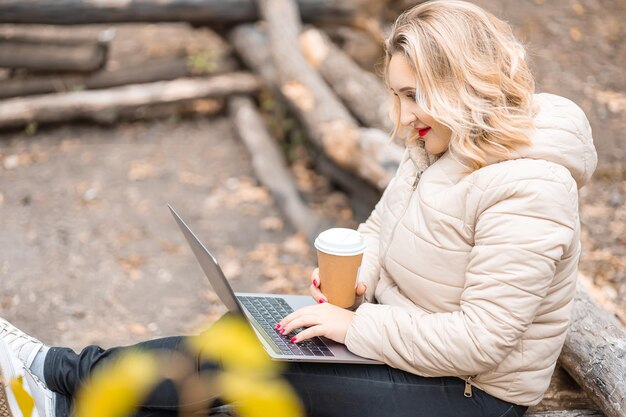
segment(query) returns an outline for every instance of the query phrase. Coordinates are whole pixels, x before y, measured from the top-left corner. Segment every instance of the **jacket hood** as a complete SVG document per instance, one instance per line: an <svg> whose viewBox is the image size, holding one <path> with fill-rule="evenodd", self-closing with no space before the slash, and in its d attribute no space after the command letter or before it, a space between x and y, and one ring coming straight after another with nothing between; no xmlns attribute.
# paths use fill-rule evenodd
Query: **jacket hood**
<svg viewBox="0 0 626 417"><path fill-rule="evenodd" d="M567 167L579 188L585 185L590 179L597 165L597 156L592 137L591 127L583 111L574 103L566 98L546 93L534 95L534 101L538 108L534 119L536 130L532 136L533 145L519 149L516 153L522 158L540 159L549 161Z"/></svg>

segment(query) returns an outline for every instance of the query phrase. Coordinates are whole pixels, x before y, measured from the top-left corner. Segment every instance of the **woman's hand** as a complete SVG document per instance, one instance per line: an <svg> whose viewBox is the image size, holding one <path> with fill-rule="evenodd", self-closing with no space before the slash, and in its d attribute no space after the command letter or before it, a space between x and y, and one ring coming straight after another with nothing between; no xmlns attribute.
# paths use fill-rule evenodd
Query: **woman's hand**
<svg viewBox="0 0 626 417"><path fill-rule="evenodd" d="M284 317L275 327L282 334L287 334L296 329L302 327L308 327L296 335L291 340L293 344L317 336L323 336L343 344L349 326L355 313L328 303L323 303L315 305L304 307Z"/></svg>
<svg viewBox="0 0 626 417"><path fill-rule="evenodd" d="M313 298L319 303L329 302L324 295L319 289L321 282L319 275L319 268L315 268L312 273L311 277L312 283L310 287L310 292ZM363 297L366 291L367 287L364 283L359 282L355 290L356 294L356 299L355 304L348 309L353 310L361 304L363 300Z"/></svg>

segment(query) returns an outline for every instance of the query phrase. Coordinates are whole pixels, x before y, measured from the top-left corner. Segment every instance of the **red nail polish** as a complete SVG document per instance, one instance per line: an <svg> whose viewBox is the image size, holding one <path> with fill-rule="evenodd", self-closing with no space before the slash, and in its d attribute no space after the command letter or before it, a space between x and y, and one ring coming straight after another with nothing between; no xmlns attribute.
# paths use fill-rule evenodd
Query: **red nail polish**
<svg viewBox="0 0 626 417"><path fill-rule="evenodd" d="M276 324L275 328L276 330L280 330L280 326L281 328L280 324Z"/></svg>
<svg viewBox="0 0 626 417"><path fill-rule="evenodd" d="M285 333L285 329L281 329L280 332L280 334L284 334Z"/></svg>
<svg viewBox="0 0 626 417"><path fill-rule="evenodd" d="M292 337L290 340L291 343L295 343L296 339L296 337Z"/></svg>
<svg viewBox="0 0 626 417"><path fill-rule="evenodd" d="M318 284L316 279L314 279L313 282L314 286L316 286L316 288Z"/></svg>
<svg viewBox="0 0 626 417"><path fill-rule="evenodd" d="M319 302L320 304L328 301L325 301L327 300L322 299L320 299Z"/></svg>

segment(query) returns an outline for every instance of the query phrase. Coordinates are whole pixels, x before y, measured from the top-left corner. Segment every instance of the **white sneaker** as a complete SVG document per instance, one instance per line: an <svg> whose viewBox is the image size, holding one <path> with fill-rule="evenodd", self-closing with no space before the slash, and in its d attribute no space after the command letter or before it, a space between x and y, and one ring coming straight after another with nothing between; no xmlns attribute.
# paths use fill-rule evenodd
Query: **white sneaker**
<svg viewBox="0 0 626 417"><path fill-rule="evenodd" d="M42 348L44 346L42 342L23 332L4 319L0 318L0 338L13 353L16 357L20 359L26 368L30 368L34 360L36 355Z"/></svg>
<svg viewBox="0 0 626 417"><path fill-rule="evenodd" d="M18 417L22 415L12 389L8 383L19 376L23 376L23 387L25 391L31 395L35 402L35 407L30 417L54 417L55 401L55 394L44 385L36 376L32 375L29 369L25 367L21 360L16 357L11 349L4 340L0 339L0 416L4 412L10 417Z"/></svg>
<svg viewBox="0 0 626 417"><path fill-rule="evenodd" d="M55 395L46 385L30 372L30 369L24 367L24 375L25 385L27 385L29 390L35 401L35 407L39 417L54 417L55 405ZM33 417L35 417L35 413L33 413Z"/></svg>

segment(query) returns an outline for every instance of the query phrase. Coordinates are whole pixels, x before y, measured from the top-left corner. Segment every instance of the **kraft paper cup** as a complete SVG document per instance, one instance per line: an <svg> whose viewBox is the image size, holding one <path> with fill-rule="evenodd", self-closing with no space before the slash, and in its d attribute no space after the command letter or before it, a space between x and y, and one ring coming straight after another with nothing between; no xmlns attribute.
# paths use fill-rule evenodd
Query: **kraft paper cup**
<svg viewBox="0 0 626 417"><path fill-rule="evenodd" d="M355 303L355 291L359 271L366 246L364 238L358 231L344 228L333 228L320 233L314 244L317 250L321 292L325 295L330 303L346 309Z"/></svg>

